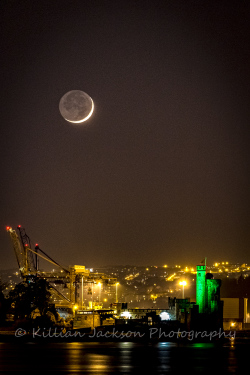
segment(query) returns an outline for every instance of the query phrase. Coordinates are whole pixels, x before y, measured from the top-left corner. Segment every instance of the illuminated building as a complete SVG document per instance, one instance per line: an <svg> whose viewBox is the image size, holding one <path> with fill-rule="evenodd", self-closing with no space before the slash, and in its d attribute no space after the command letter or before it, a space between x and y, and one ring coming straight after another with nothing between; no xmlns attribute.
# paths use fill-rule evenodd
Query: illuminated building
<svg viewBox="0 0 250 375"><path fill-rule="evenodd" d="M212 273L206 273L206 264L199 264L197 266L196 289L196 303L199 307L199 313L213 313L219 310L220 300L220 292L221 280L214 279Z"/></svg>
<svg viewBox="0 0 250 375"><path fill-rule="evenodd" d="M203 263L197 265L196 288L196 303L199 309L200 322L203 326L205 323L213 326L222 327L223 315L223 301L220 300L220 294L221 280L217 279L214 279L212 273L206 273L206 260L204 265Z"/></svg>
<svg viewBox="0 0 250 375"><path fill-rule="evenodd" d="M207 295L206 304L206 311L209 313L214 313L218 312L222 303L220 300L220 292L221 280L217 279L213 279L213 275L211 273L207 273L206 276L206 297Z"/></svg>
<svg viewBox="0 0 250 375"><path fill-rule="evenodd" d="M196 303L199 307L199 313L203 313L205 312L206 292L206 265L197 265L196 287Z"/></svg>

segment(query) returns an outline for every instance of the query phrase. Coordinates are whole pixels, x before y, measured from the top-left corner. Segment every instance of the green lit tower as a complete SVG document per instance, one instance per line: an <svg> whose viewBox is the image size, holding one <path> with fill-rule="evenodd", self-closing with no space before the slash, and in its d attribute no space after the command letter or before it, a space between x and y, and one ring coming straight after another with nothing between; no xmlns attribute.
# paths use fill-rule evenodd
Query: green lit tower
<svg viewBox="0 0 250 375"><path fill-rule="evenodd" d="M206 301L206 259L204 264L197 265L196 287L196 304L199 305L199 313L205 313Z"/></svg>

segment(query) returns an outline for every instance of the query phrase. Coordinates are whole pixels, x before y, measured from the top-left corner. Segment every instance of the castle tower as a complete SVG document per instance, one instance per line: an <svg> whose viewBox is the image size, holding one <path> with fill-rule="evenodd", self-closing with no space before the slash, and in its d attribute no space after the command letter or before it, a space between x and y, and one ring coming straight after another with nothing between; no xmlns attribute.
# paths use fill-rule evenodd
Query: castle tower
<svg viewBox="0 0 250 375"><path fill-rule="evenodd" d="M199 305L199 313L205 313L206 301L206 264L199 264L201 265L197 265L196 285L196 304Z"/></svg>

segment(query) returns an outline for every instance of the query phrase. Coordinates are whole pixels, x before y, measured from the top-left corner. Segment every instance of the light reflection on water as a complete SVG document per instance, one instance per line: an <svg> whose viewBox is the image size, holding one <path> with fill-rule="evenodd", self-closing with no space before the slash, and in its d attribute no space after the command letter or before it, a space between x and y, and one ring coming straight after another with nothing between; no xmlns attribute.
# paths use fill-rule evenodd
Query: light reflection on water
<svg viewBox="0 0 250 375"><path fill-rule="evenodd" d="M216 373L241 373L246 365L250 346L250 340L239 342L235 339L233 343L229 341L224 344L208 343L201 343L161 342L157 343L129 342L56 342L37 342L18 344L16 340L14 343L0 343L0 373L8 373L27 372L34 373L34 369L45 373L49 372L71 374L142 374L149 373L153 374L182 373L189 371L194 373L213 374L216 367Z"/></svg>

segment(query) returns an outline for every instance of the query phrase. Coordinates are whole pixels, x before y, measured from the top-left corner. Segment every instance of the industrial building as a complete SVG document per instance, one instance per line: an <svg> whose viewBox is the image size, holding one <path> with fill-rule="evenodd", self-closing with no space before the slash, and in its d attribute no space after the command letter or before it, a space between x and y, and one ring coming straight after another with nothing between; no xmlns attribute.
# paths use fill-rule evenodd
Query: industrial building
<svg viewBox="0 0 250 375"><path fill-rule="evenodd" d="M247 323L247 303L248 299L246 298L221 298L224 304L223 309L223 328L226 330L241 330L247 328L248 328L249 323Z"/></svg>

